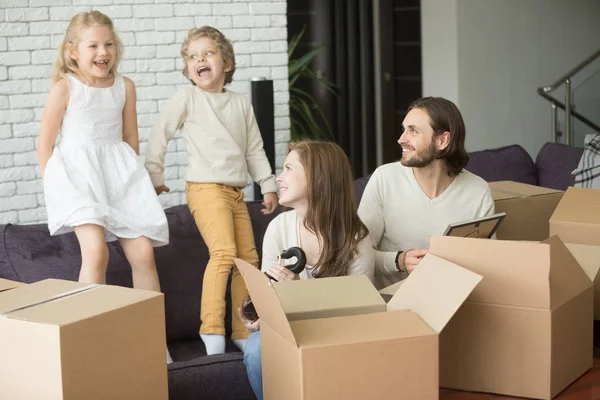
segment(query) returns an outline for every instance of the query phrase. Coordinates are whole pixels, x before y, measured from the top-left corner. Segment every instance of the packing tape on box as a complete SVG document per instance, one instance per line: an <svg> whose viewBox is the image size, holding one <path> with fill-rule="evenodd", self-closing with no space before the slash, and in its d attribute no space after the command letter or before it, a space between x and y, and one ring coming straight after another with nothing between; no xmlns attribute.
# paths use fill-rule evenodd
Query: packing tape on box
<svg viewBox="0 0 600 400"><path fill-rule="evenodd" d="M8 318L8 314L49 302L58 300L73 296L81 293L86 292L97 289L103 285L97 284L91 284L86 286L68 291L54 295L48 298L34 302L21 306L11 309L7 310L0 314L0 318Z"/></svg>

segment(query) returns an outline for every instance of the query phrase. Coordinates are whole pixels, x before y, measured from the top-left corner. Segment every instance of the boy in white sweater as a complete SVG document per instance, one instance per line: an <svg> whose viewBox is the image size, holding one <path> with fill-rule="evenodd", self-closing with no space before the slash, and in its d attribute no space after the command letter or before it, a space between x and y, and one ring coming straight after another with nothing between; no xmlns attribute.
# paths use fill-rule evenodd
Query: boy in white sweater
<svg viewBox="0 0 600 400"><path fill-rule="evenodd" d="M231 294L234 307L240 305L247 292L242 277L233 262L233 257L238 257L258 267L258 260L251 223L242 190L246 186L248 173L260 185L264 200L264 214L272 213L278 205L276 181L263 148L263 143L251 104L246 96L227 91L224 86L231 82L235 69L235 57L232 44L220 31L211 27L191 28L181 48L184 65L183 73L193 84L172 96L159 118L148 141L146 165L157 194L170 191L164 184L164 159L168 143L179 129L187 144L188 158L186 193L187 203L210 253L210 257L203 279L200 335L206 346L207 354L225 353L225 296L228 279L232 273ZM238 315L234 310L232 325L232 340L243 350L248 333Z"/></svg>

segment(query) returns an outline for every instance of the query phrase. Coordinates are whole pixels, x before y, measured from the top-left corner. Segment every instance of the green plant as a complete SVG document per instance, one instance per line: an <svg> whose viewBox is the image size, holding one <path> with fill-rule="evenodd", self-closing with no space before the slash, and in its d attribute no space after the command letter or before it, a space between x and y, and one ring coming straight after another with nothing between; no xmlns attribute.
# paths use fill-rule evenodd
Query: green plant
<svg viewBox="0 0 600 400"><path fill-rule="evenodd" d="M321 45L311 50L299 58L293 58L294 52L305 31L305 26L301 32L294 36L289 44L288 50L289 84L289 93L290 97L289 102L291 127L291 141L297 141L305 139L333 139L333 137L329 123L323 111L311 94L297 87L300 78L316 81L328 91L337 96L334 88L334 84L324 78L318 76L309 68L312 61L325 46ZM324 128L319 123L315 115L318 115L324 126Z"/></svg>

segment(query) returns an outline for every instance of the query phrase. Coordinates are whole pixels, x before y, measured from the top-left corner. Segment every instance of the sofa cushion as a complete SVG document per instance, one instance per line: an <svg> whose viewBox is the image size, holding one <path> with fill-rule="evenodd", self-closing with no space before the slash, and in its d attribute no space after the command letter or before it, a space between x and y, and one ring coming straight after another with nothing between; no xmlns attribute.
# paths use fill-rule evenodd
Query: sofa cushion
<svg viewBox="0 0 600 400"><path fill-rule="evenodd" d="M534 185L538 185L537 172L536 167L530 155L520 145L513 145L494 149L477 151L470 153L470 159L466 167L467 170L479 176L488 182L507 180L519 182Z"/></svg>
<svg viewBox="0 0 600 400"><path fill-rule="evenodd" d="M561 190L565 190L570 186L574 186L574 176L571 172L576 169L583 153L583 149L562 144L549 142L544 145L540 150L536 158L536 164L538 172L538 181L540 186Z"/></svg>

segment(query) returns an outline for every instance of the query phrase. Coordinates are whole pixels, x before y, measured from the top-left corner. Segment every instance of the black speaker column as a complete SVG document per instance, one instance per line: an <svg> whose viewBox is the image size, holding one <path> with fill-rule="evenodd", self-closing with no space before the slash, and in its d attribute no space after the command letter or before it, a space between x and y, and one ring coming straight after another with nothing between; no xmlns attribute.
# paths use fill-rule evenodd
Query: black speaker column
<svg viewBox="0 0 600 400"><path fill-rule="evenodd" d="M274 98L273 81L260 77L253 77L251 80L251 100L254 110L256 118L262 137L265 152L271 166L273 173L275 173L275 138L274 115ZM259 201L262 197L259 184L254 183L254 199Z"/></svg>

